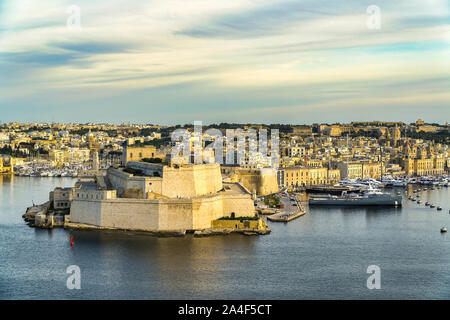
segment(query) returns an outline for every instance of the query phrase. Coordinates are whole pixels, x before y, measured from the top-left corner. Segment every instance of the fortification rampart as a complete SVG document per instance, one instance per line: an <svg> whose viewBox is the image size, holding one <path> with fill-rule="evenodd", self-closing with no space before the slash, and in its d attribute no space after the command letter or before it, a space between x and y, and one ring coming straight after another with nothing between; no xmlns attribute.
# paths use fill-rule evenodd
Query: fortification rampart
<svg viewBox="0 0 450 320"><path fill-rule="evenodd" d="M70 221L74 223L79 223L109 228L150 231L198 230L211 228L211 222L225 216L241 217L254 215L254 208L253 203L248 195L236 195L223 193L210 196L187 199L159 199L155 200L120 198L104 200L73 200L71 208Z"/></svg>

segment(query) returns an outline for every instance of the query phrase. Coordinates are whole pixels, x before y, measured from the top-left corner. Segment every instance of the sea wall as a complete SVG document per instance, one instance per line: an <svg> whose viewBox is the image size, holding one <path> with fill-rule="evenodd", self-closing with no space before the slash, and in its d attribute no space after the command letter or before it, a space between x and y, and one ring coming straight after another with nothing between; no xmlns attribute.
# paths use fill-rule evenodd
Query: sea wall
<svg viewBox="0 0 450 320"><path fill-rule="evenodd" d="M253 220L241 220L237 219L233 220L220 220L220 219L212 222L212 228L215 229L266 229L267 227L266 223L261 219Z"/></svg>
<svg viewBox="0 0 450 320"><path fill-rule="evenodd" d="M70 215L70 222L109 228L150 231L197 230L211 228L211 222L224 216L229 216L233 213L238 217L254 215L255 210L251 199L249 195L242 196L221 194L208 197L189 199L159 199L153 200L120 198L104 200L73 200Z"/></svg>

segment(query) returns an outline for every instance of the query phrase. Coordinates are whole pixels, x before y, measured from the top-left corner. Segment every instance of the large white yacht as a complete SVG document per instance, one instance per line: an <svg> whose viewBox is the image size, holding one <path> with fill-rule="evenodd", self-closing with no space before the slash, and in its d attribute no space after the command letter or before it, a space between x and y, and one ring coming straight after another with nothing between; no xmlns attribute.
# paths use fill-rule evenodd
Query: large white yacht
<svg viewBox="0 0 450 320"><path fill-rule="evenodd" d="M337 196L329 195L313 197L309 201L310 206L311 205L344 206L392 206L396 207L402 205L402 195L393 195L388 193L384 193L377 189L370 187L361 195L357 194L348 194L344 192L341 196Z"/></svg>

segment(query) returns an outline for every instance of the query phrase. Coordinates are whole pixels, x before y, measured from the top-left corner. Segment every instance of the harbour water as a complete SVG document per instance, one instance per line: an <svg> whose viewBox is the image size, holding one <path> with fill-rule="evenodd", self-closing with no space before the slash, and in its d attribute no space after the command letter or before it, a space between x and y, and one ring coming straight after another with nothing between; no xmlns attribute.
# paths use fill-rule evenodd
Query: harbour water
<svg viewBox="0 0 450 320"><path fill-rule="evenodd" d="M199 238L188 236L181 238L156 238L148 236L113 232L73 231L75 246L70 247L70 231L61 229L43 230L27 227L21 217L28 205L45 202L50 190L57 186L71 186L75 180L68 178L35 178L2 176L0 180L0 299L267 299L450 299L450 234L440 234L441 226L450 227L450 188L420 192L422 204L413 203L404 196L404 205L400 208L313 208L304 216L285 224L267 222L272 230L270 235L255 237L239 235ZM77 264L81 270L81 290L68 290L66 267ZM381 289L369 290L366 285L369 265L378 265L381 270ZM442 207L442 211L425 207L426 201Z"/></svg>

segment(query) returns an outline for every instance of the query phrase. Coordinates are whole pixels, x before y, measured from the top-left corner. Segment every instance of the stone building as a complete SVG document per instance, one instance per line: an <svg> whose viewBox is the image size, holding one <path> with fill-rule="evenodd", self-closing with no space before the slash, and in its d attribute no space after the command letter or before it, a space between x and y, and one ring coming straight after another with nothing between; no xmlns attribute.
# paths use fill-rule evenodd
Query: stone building
<svg viewBox="0 0 450 320"><path fill-rule="evenodd" d="M405 156L401 161L403 169L407 175L412 176L440 175L445 173L446 156L442 154L435 151L435 146L430 144L426 147L419 145L407 146Z"/></svg>
<svg viewBox="0 0 450 320"><path fill-rule="evenodd" d="M141 161L142 159L149 158L155 158L156 154L156 147L154 146L147 146L143 147L135 146L126 146L123 150L123 158L122 162L124 166L125 165L130 161Z"/></svg>
<svg viewBox="0 0 450 320"><path fill-rule="evenodd" d="M363 171L362 164L357 162L350 162L342 161L337 164L337 168L340 172L340 177L343 179L355 179L362 178Z"/></svg>
<svg viewBox="0 0 450 320"><path fill-rule="evenodd" d="M340 171L337 169L329 169L328 172L328 184L333 184L337 183L341 180L340 175Z"/></svg>
<svg viewBox="0 0 450 320"><path fill-rule="evenodd" d="M275 169L271 168L244 168L233 166L222 166L221 168L222 172L225 176L229 176L231 182L236 182L242 184L246 188L253 194L255 194L259 196L263 196L273 194L279 192L277 180L277 173Z"/></svg>
<svg viewBox="0 0 450 320"><path fill-rule="evenodd" d="M337 164L337 168L340 172L340 177L343 179L362 179L370 177L376 179L380 179L382 171L385 172L385 166L379 162L354 161L347 163L346 161L342 161Z"/></svg>
<svg viewBox="0 0 450 320"><path fill-rule="evenodd" d="M211 228L213 221L223 217L253 217L255 213L254 205L249 191L239 183L223 183L219 164L208 164L206 165L188 165L180 167L173 167L163 166L161 170L162 176L136 175L125 172L123 168L108 168L104 184L93 182L81 185L76 189L70 212L70 223L75 224L106 228L149 231L187 231ZM147 172L151 172L155 169L154 165L145 163L141 166L149 165Z"/></svg>
<svg viewBox="0 0 450 320"><path fill-rule="evenodd" d="M55 191L50 192L49 199L55 210L60 210L69 209L71 205L71 201L73 200L74 189L72 188L62 188L58 187L53 190Z"/></svg>
<svg viewBox="0 0 450 320"><path fill-rule="evenodd" d="M49 160L59 164L66 163L70 163L85 162L89 161L90 157L90 149L68 148L64 149L55 149L49 151Z"/></svg>
<svg viewBox="0 0 450 320"><path fill-rule="evenodd" d="M9 165L5 164L3 159L4 158L0 157L0 173L13 173L13 167L11 163L12 161L11 157Z"/></svg>
<svg viewBox="0 0 450 320"><path fill-rule="evenodd" d="M288 167L279 170L279 183L281 187L295 187L317 185L324 185L329 183L328 176L328 169L323 167L319 168L301 167Z"/></svg>
<svg viewBox="0 0 450 320"><path fill-rule="evenodd" d="M414 158L416 159L407 158L403 160L403 168L406 174L410 176L419 176L436 175L440 175L444 174L445 170L445 165L446 159L442 157L432 157L428 158Z"/></svg>

